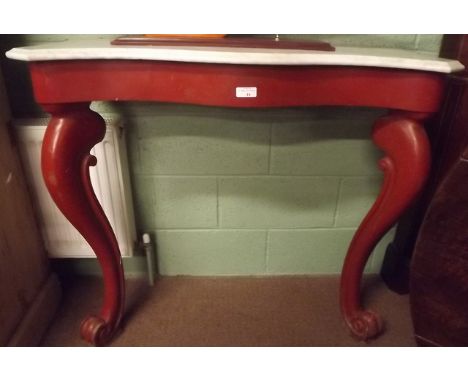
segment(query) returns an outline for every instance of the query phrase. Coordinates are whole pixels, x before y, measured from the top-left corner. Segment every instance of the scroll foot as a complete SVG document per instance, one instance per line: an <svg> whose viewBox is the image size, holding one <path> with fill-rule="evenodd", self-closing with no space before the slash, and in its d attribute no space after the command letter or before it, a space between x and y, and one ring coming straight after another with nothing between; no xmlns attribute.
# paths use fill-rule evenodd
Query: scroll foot
<svg viewBox="0 0 468 382"><path fill-rule="evenodd" d="M352 336L361 341L366 341L373 338L377 337L383 330L383 321L380 316L376 313L372 311L368 310L364 310L356 313L349 321L347 324L351 332Z"/></svg>

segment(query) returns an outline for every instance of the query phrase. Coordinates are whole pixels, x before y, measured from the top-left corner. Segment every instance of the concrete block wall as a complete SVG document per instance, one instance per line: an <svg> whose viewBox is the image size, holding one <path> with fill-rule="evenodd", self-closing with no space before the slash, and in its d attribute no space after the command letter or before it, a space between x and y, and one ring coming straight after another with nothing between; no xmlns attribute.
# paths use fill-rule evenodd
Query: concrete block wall
<svg viewBox="0 0 468 382"><path fill-rule="evenodd" d="M381 155L369 139L372 123L384 110L333 108L309 108L266 110L245 110L167 105L153 106L151 114L145 114L142 106L128 105L125 109L136 213L139 232L152 232L155 239L160 273L170 275L184 274L201 275L329 274L339 273L350 241L357 227L378 194L382 177L376 164ZM378 272L385 247L383 243L369 262L367 272Z"/></svg>

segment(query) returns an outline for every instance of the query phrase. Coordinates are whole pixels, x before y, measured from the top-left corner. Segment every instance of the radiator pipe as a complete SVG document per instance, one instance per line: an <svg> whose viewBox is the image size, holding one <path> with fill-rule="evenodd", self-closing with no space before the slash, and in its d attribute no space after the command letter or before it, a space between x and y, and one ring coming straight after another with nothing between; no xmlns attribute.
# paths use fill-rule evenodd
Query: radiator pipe
<svg viewBox="0 0 468 382"><path fill-rule="evenodd" d="M155 256L150 236L147 232L142 235L143 244L143 248L147 263L147 267L148 281L149 285L152 286L154 285L155 271L156 271L155 266Z"/></svg>

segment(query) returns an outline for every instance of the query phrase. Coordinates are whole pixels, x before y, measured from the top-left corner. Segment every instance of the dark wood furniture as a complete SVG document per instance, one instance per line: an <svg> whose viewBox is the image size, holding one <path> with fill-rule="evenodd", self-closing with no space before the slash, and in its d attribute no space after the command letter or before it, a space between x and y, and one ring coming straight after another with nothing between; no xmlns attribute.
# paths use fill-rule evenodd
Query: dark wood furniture
<svg viewBox="0 0 468 382"><path fill-rule="evenodd" d="M466 72L450 76L445 103L440 118L445 130L440 129L438 136L439 145L436 154L439 159L432 184L432 196L414 250L410 276L410 300L416 340L422 345L457 346L468 346L468 76ZM468 61L468 35L456 35L447 38L442 50L443 55L460 59L466 65Z"/></svg>
<svg viewBox="0 0 468 382"><path fill-rule="evenodd" d="M442 180L433 197L422 225L415 247L410 275L410 298L412 315L416 338L419 344L426 345L455 346L468 346L468 144L461 155ZM465 89L462 105L465 115L464 124L468 131L468 120L466 113L468 109L468 85Z"/></svg>
<svg viewBox="0 0 468 382"><path fill-rule="evenodd" d="M43 334L52 320L60 300L60 286L56 277L51 271L37 223L35 219L32 205L21 166L18 151L10 126L10 116L2 76L0 71L0 257L0 346L34 346L38 344Z"/></svg>
<svg viewBox="0 0 468 382"><path fill-rule="evenodd" d="M449 76L446 98L440 116L440 127L436 138L438 142L435 153L437 160L430 185L431 198L415 245L410 275L410 300L416 340L422 345L457 346L468 346L468 74L466 70L458 74ZM458 59L466 65L468 64L468 35L449 35L445 38L440 54L445 57Z"/></svg>

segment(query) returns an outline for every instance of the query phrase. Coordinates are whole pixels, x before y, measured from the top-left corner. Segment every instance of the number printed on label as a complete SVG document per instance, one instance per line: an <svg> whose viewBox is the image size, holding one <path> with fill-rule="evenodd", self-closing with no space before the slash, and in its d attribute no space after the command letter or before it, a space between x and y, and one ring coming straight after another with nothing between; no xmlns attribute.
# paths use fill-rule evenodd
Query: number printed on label
<svg viewBox="0 0 468 382"><path fill-rule="evenodd" d="M239 98L253 98L257 97L257 87L236 87L236 97Z"/></svg>

